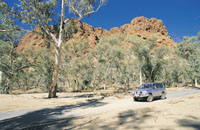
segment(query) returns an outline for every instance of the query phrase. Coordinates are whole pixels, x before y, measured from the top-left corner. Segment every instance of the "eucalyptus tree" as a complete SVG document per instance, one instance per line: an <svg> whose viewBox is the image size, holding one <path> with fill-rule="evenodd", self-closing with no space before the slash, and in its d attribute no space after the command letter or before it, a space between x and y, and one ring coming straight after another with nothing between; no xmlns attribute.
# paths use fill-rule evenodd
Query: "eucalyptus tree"
<svg viewBox="0 0 200 130"><path fill-rule="evenodd" d="M46 35L50 42L54 45L55 51L55 55L52 75L51 80L51 84L49 90L49 98L56 98L57 82L58 76L60 64L61 64L61 50L63 42L63 37L68 34L67 29L65 30L67 23L74 19L80 20L86 16L88 16L93 13L97 12L104 4L107 0L19 0L19 4L16 5L12 7L8 7L6 3L1 0L0 2L1 12L9 14L13 19L19 19L22 23L23 24L27 24L31 26L32 27L38 27L40 31L35 31L38 29L32 30L26 30L22 28L16 27L12 27L11 29L7 30L1 30L0 32L9 32L17 31L32 32L41 33L45 35ZM55 32L55 29L52 29L52 25L56 25L54 24L58 25L58 32ZM69 9L68 14L66 14L66 8L68 8ZM72 16L72 15L69 14L73 14L72 18L67 18L67 16ZM61 10L60 12L57 10Z"/></svg>
<svg viewBox="0 0 200 130"><path fill-rule="evenodd" d="M189 64L190 72L190 76L193 81L194 81L194 85L197 86L198 86L198 80L200 77L200 32L198 36L189 37L185 37L183 38L183 42L179 44L177 48L178 48L178 52L177 50L178 55L185 59L186 59Z"/></svg>
<svg viewBox="0 0 200 130"><path fill-rule="evenodd" d="M22 54L18 54L16 51L17 44L19 43L19 39L22 37L21 33L17 32L3 32L5 33L0 32L0 70L2 73L3 74L1 90L4 93L9 93L9 92L13 87L14 85L18 84L19 78L18 80L19 75L20 75L23 73L24 69L28 68L31 66L32 66L28 61L28 59ZM14 27L14 25L13 21L6 15L0 15L1 19L0 20L0 29L9 29L12 27L7 23L12 23Z"/></svg>
<svg viewBox="0 0 200 130"><path fill-rule="evenodd" d="M168 52L168 48L166 46L162 45L161 45L158 47L155 42L156 41L149 39L151 40L147 41L148 51L144 51L147 53L144 53L145 61L145 65L143 67L144 72L143 70L145 76L148 81L153 82L156 80L161 80L160 76L161 77L162 77L161 74L162 69L163 71L163 66L165 65L167 60L166 59L167 54Z"/></svg>
<svg viewBox="0 0 200 130"><path fill-rule="evenodd" d="M142 84L143 80L142 74L143 74L142 70L144 63L144 57L143 55L145 50L145 46L144 42L146 42L141 38L134 35L129 35L128 37L127 35L126 41L133 44L133 48L132 46L134 53L134 54L137 58L139 65L140 84Z"/></svg>
<svg viewBox="0 0 200 130"><path fill-rule="evenodd" d="M165 58L168 51L168 49L164 46L160 45L159 47L157 44L157 39L152 37L146 40L143 40L135 36L131 36L127 38L127 40L128 42L133 43L133 48L135 57L138 59L140 68L140 83L142 83L142 75L144 75L146 80L150 82L154 82L155 80L159 80L159 74L160 74L166 61Z"/></svg>

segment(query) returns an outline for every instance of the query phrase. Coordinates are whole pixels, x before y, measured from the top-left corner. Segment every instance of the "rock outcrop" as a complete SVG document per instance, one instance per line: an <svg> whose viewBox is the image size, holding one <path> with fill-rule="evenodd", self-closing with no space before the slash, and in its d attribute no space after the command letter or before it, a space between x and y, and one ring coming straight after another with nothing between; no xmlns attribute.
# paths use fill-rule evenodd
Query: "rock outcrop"
<svg viewBox="0 0 200 130"><path fill-rule="evenodd" d="M116 34L131 35L135 35L144 39L148 39L149 37L153 37L153 36L157 38L157 42L164 45L168 46L172 46L176 45L175 43L168 34L166 27L163 24L162 20L157 20L159 19L153 18L149 19L142 16L143 17L138 17L132 20L130 24L126 24L120 27L121 28L115 27L113 28L108 31L104 29L100 28L95 28L90 25L87 24L80 21L74 21L76 25L77 31L68 41L71 42L76 42L76 43L80 42L84 40L87 40L90 46L90 47L94 47L102 37L107 37ZM30 33L28 33L24 35L25 36L21 39L21 43L19 45L17 49L18 52L23 52L31 47L32 47L36 50L39 48L46 46L45 44L42 36L38 34Z"/></svg>
<svg viewBox="0 0 200 130"><path fill-rule="evenodd" d="M137 17L131 21L131 24L127 24L120 27L120 32L128 35L132 34L138 36L138 37L142 37L144 39L148 39L150 37L156 37L158 43L163 44L167 46L174 46L175 44L175 43L168 34L168 32L166 28L163 24L162 20L159 20L155 18L148 19L144 17Z"/></svg>

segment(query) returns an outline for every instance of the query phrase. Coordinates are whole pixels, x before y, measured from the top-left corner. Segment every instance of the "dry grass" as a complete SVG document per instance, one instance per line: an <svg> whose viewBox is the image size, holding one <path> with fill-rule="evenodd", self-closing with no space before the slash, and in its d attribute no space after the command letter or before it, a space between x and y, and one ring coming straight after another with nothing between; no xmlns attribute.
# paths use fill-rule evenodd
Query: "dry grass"
<svg viewBox="0 0 200 130"><path fill-rule="evenodd" d="M169 87L171 88L167 88L165 89L169 92L179 91L184 90L193 89L189 87Z"/></svg>
<svg viewBox="0 0 200 130"><path fill-rule="evenodd" d="M193 99L197 96L194 95L192 95L187 97L190 99Z"/></svg>
<svg viewBox="0 0 200 130"><path fill-rule="evenodd" d="M200 95L198 94L195 94L187 96L188 99L196 99L200 98Z"/></svg>
<svg viewBox="0 0 200 130"><path fill-rule="evenodd" d="M186 102L182 99L178 99L176 100L172 100L167 103L171 104L177 104L182 102Z"/></svg>
<svg viewBox="0 0 200 130"><path fill-rule="evenodd" d="M33 88L35 89L26 90L28 91L22 90L14 90L9 93L12 94L17 94L15 95L22 94L30 94L39 93L43 93L41 89L37 88Z"/></svg>

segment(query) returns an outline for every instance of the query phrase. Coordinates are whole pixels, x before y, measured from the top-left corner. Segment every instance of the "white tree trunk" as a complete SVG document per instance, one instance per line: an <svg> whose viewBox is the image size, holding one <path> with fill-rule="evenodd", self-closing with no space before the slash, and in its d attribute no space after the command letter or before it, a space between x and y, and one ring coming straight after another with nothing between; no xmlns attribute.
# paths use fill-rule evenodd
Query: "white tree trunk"
<svg viewBox="0 0 200 130"><path fill-rule="evenodd" d="M104 90L106 90L106 85L104 83Z"/></svg>
<svg viewBox="0 0 200 130"><path fill-rule="evenodd" d="M198 87L198 81L196 77L195 80L195 87Z"/></svg>
<svg viewBox="0 0 200 130"><path fill-rule="evenodd" d="M0 85L1 87L2 79L2 72L0 70Z"/></svg>
<svg viewBox="0 0 200 130"><path fill-rule="evenodd" d="M51 81L49 92L49 96L47 97L51 98L55 98L56 96L57 86L57 82L59 70L61 59L61 48L57 48L56 50L55 57L55 62L53 68L52 76Z"/></svg>
<svg viewBox="0 0 200 130"><path fill-rule="evenodd" d="M140 86L143 82L142 77L142 70L140 66Z"/></svg>
<svg viewBox="0 0 200 130"><path fill-rule="evenodd" d="M49 96L47 97L52 98L58 97L56 96L57 88L57 83L59 70L60 66L61 58L61 52L62 40L63 32L64 24L65 8L65 0L62 0L61 15L60 29L59 34L58 41L57 38L56 40L54 36L51 37L54 38L54 44L56 48L55 57L55 62L53 68L52 76L51 81L49 92Z"/></svg>

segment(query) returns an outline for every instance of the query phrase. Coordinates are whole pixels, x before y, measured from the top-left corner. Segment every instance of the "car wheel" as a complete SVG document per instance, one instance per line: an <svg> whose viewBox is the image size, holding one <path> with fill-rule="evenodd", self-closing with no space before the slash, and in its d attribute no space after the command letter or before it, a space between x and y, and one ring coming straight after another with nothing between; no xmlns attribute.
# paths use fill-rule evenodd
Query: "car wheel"
<svg viewBox="0 0 200 130"><path fill-rule="evenodd" d="M138 101L138 99L134 97L133 99L134 101Z"/></svg>
<svg viewBox="0 0 200 130"><path fill-rule="evenodd" d="M150 102L154 99L153 98L152 94L149 94L147 98L147 102Z"/></svg>
<svg viewBox="0 0 200 130"><path fill-rule="evenodd" d="M164 93L162 93L161 98L162 100L166 99L166 94Z"/></svg>

